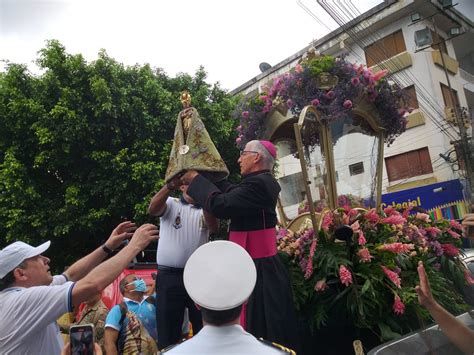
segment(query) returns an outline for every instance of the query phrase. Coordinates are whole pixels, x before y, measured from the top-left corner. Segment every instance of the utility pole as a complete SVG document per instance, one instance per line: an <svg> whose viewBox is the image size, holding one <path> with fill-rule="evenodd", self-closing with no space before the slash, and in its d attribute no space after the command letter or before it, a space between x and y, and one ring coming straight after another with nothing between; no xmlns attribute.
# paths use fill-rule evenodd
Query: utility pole
<svg viewBox="0 0 474 355"><path fill-rule="evenodd" d="M456 99L450 80L443 53L441 50L441 45L439 49L443 70L445 74L447 84L449 89L449 93L453 106L456 122L459 129L460 141L460 147L462 158L464 162L465 173L468 187L469 187L470 201L469 210L473 212L474 204L474 178L472 169L473 165L472 157L474 157L474 144L471 138L471 146L468 142L468 136L460 108L458 107ZM434 18L437 13L432 16L433 29L438 38L441 38L438 33Z"/></svg>

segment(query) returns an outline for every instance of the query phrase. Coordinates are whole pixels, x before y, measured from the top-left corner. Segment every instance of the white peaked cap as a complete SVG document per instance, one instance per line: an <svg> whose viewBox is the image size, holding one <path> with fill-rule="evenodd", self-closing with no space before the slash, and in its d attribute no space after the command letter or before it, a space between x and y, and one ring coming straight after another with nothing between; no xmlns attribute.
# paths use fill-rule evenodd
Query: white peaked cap
<svg viewBox="0 0 474 355"><path fill-rule="evenodd" d="M26 259L39 255L43 253L48 249L50 245L50 240L44 243L37 247L30 246L30 245L23 242L17 241L5 247L4 249L0 250L0 278L2 278L19 265Z"/></svg>
<svg viewBox="0 0 474 355"><path fill-rule="evenodd" d="M207 309L221 311L234 308L244 303L250 296L255 286L256 280L256 269L253 261L248 252L236 243L227 241L214 241L201 246L191 255L186 264L183 275L185 288L193 301L197 304Z"/></svg>

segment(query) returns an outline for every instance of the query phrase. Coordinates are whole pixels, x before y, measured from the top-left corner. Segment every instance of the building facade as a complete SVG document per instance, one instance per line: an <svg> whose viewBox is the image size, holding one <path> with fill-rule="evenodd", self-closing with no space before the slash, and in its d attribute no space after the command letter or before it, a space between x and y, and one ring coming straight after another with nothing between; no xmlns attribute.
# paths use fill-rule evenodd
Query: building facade
<svg viewBox="0 0 474 355"><path fill-rule="evenodd" d="M467 174L460 144L470 139L474 100L474 2L467 0L459 0L456 6L436 0L388 0L349 22L235 89L232 93L247 95L260 91L276 77L292 69L311 46L323 55L346 56L347 61L367 65L374 73L387 68L391 74L389 79L406 91L413 111L407 114L407 130L389 146L385 146L382 185L382 206L392 205L398 207L410 205L420 207L430 212L434 218L446 217L461 218L468 209L465 200L469 199ZM334 152L338 194L356 196L364 201L373 198L375 181L376 138L357 133L342 136L334 145ZM305 198L302 178L292 142L279 141L279 177L282 188L281 200L288 218L294 218L298 213L298 207ZM312 192L317 198L324 199L322 188L324 175L321 153L315 152L310 160L308 169L312 186ZM460 121L466 133L459 129Z"/></svg>

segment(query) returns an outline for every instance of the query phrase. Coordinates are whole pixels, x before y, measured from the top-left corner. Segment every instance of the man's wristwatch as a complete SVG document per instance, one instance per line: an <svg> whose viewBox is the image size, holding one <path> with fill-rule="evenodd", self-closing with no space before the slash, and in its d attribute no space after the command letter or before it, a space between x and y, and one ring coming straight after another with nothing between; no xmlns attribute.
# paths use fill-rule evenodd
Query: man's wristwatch
<svg viewBox="0 0 474 355"><path fill-rule="evenodd" d="M110 254L113 253L114 250L110 249L105 243L102 245L102 249L106 254Z"/></svg>

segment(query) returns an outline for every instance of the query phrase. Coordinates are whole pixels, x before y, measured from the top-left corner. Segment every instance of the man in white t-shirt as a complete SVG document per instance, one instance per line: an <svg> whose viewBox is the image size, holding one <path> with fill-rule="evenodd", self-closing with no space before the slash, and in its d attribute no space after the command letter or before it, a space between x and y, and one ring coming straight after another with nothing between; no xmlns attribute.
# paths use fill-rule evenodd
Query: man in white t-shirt
<svg viewBox="0 0 474 355"><path fill-rule="evenodd" d="M137 229L133 222L123 222L114 229L106 243L68 268L62 275L52 277L49 268L50 259L42 255L50 247L50 240L37 247L33 247L23 242L15 242L0 250L0 355L19 354L23 355L38 354L59 355L64 345L56 322L57 318L100 292L118 276L133 258L153 240L158 238L158 228L151 224L146 224ZM132 237L130 243L114 256L100 265L104 259L126 239Z"/></svg>
<svg viewBox="0 0 474 355"><path fill-rule="evenodd" d="M183 283L183 272L185 264L192 253L200 246L208 241L209 233L218 230L218 222L216 218L206 212L200 207L195 205L191 197L186 192L188 187L181 184L180 180L176 178L165 185L151 200L149 210L151 215L160 217L160 240L158 244L157 253L158 274L156 280L156 304L158 343L160 349L176 343L181 339L184 312L187 307L190 321L192 325L193 333L197 333L202 327L202 316L187 293ZM179 188L182 193L181 198L171 198L170 193Z"/></svg>

